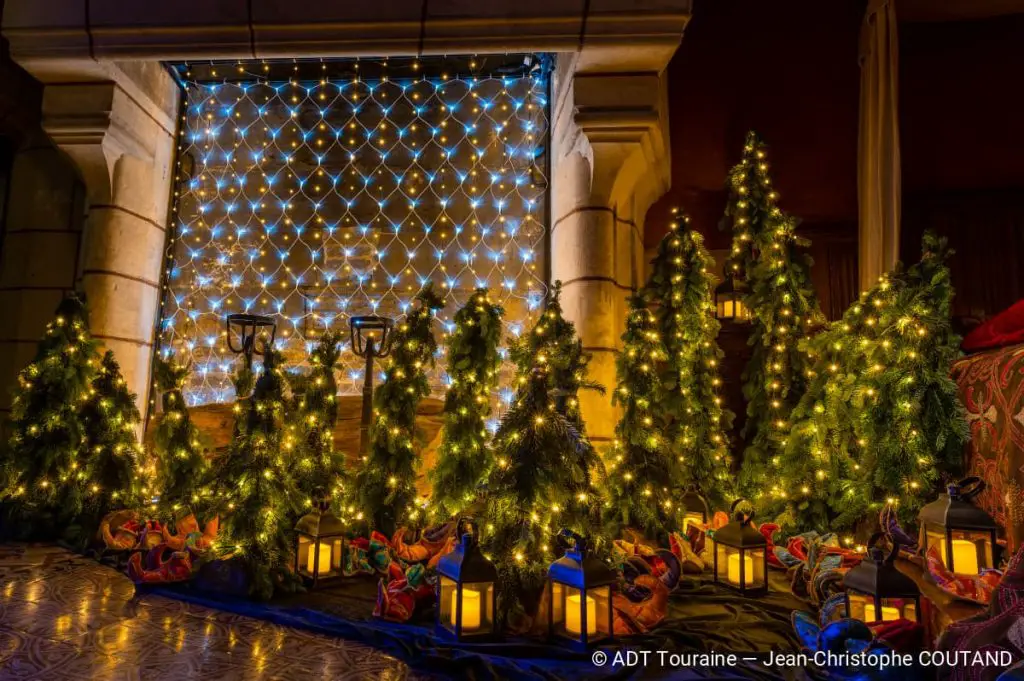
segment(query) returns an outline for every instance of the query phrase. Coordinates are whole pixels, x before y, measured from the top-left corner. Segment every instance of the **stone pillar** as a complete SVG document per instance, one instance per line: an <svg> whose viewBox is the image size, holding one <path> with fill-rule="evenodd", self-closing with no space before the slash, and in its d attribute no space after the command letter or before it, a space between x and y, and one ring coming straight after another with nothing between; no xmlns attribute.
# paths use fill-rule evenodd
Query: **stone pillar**
<svg viewBox="0 0 1024 681"><path fill-rule="evenodd" d="M663 69L660 60L648 65L649 69L617 74L607 62L590 65L585 53L562 55L556 69L553 108L552 143L553 156L551 246L552 279L563 282L562 304L567 318L574 322L586 351L591 354L590 377L606 386L606 395L587 392L581 395L581 405L591 439L599 446L613 438L617 416L610 400L615 384L615 356L621 345L628 296L644 282L643 220L650 205L668 190L670 174Z"/></svg>
<svg viewBox="0 0 1024 681"><path fill-rule="evenodd" d="M113 350L130 389L137 394L140 408L144 414L148 399L170 196L178 89L168 73L155 64L107 64L104 80L75 79L62 72L60 81L47 83L43 97L43 126L56 145L74 161L86 185L85 232L79 261L81 286L87 296L92 334L107 349Z"/></svg>

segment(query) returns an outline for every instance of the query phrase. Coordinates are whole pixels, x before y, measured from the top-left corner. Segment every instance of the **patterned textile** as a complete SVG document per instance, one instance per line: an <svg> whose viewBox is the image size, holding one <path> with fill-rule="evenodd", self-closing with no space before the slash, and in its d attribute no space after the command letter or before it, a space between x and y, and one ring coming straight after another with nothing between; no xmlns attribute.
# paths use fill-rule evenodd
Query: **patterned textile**
<svg viewBox="0 0 1024 681"><path fill-rule="evenodd" d="M967 450L967 474L981 477L988 486L975 501L1006 528L1011 549L1024 544L1024 529L1020 520L1022 497L1021 490L1024 486L1024 344L996 349L967 357L955 363L952 372L966 408L972 436Z"/></svg>

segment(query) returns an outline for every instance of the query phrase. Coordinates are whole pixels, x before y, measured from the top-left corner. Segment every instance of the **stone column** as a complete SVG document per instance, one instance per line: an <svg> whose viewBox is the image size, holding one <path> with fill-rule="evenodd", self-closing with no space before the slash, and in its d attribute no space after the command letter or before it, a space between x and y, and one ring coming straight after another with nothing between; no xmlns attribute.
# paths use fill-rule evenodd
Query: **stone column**
<svg viewBox="0 0 1024 681"><path fill-rule="evenodd" d="M669 164L663 71L664 63L648 64L649 69L616 74L608 63L587 65L586 53L560 56L555 76L552 137L553 155L551 246L552 279L563 282L562 304L567 318L574 322L586 351L591 354L590 377L606 386L606 395L587 392L581 395L581 405L591 439L599 446L613 438L617 416L610 400L615 384L615 355L620 348L628 296L644 282L643 220L649 206L669 188Z"/></svg>
<svg viewBox="0 0 1024 681"><path fill-rule="evenodd" d="M148 398L170 195L178 90L170 75L157 64L105 64L104 80L93 80L92 64L86 77L76 80L63 71L58 81L47 83L43 98L43 127L54 143L74 161L86 185L85 231L79 262L81 286L87 296L92 334L106 348L114 352L130 389L137 394L140 408L145 413Z"/></svg>

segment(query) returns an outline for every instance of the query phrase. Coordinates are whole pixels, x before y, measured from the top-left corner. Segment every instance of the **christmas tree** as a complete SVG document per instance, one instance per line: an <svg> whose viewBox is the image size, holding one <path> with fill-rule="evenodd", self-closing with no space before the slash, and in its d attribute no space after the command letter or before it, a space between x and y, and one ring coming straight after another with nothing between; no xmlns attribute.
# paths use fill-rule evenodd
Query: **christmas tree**
<svg viewBox="0 0 1024 681"><path fill-rule="evenodd" d="M84 436L83 442L87 490L87 510L92 517L83 524L90 529L112 510L121 508L136 509L143 504L143 486L139 478L137 460L142 450L135 432L142 418L136 405L136 396L129 391L112 351L108 350L103 357L98 371L92 382L92 388L81 412Z"/></svg>
<svg viewBox="0 0 1024 681"><path fill-rule="evenodd" d="M217 466L216 477L220 488L217 500L221 521L216 547L218 557L241 559L250 578L249 593L263 600L272 596L275 589L290 590L297 585L297 577L291 572L292 534L291 518L300 510L301 502L282 452L284 397L284 381L279 351L271 349L264 354L263 366L252 395L243 411L244 417L227 453Z"/></svg>
<svg viewBox="0 0 1024 681"><path fill-rule="evenodd" d="M200 433L192 421L182 391L189 375L189 366L176 364L172 357L157 359L154 374L156 387L162 394L162 417L155 433L155 447L157 458L157 469L156 482L159 493L158 516L168 522L192 513L202 517L204 513L204 501L208 501L209 468L204 457Z"/></svg>
<svg viewBox="0 0 1024 681"><path fill-rule="evenodd" d="M720 388L719 364L722 353L717 343L719 324L714 314L714 279L711 273L714 263L704 246L700 234L687 228L689 216L677 215L660 244L651 265L651 274L645 290L647 295L656 303L655 322L662 354L658 363L658 384L651 415L653 428L663 434L665 450L673 453L674 458L659 483L642 478L640 484L655 486L661 485L658 494L671 496L685 486L694 485L715 504L723 505L731 495L728 431L734 418L732 412L724 408L718 392ZM662 504L670 504L669 497Z"/></svg>
<svg viewBox="0 0 1024 681"><path fill-rule="evenodd" d="M311 371L305 383L305 390L298 401L297 410L298 444L296 474L296 481L300 492L308 500L324 492L332 492L335 499L341 499L344 491L344 458L341 452L335 451L333 439L334 430L337 420L337 384L334 372L340 353L341 333L329 330L324 333L310 355Z"/></svg>
<svg viewBox="0 0 1024 681"><path fill-rule="evenodd" d="M428 283L416 297L417 304L393 333L392 350L384 381L374 394L374 420L370 435L370 452L355 475L354 485L360 511L372 520L374 528L390 536L400 524L416 524L420 519L420 510L415 506L416 490L415 418L419 402L430 393L426 372L433 363L437 345L431 327L434 311L444 306L443 301Z"/></svg>
<svg viewBox="0 0 1024 681"><path fill-rule="evenodd" d="M492 443L495 462L488 478L483 546L498 567L500 579L500 615L506 618L517 602L530 610L529 594L538 594L550 562L554 559L554 535L564 527L591 538L591 546L601 547L602 534L599 523L600 500L591 483L601 475L598 456L579 425L577 390L593 385L584 378L587 359L572 324L563 318L559 302L560 287L556 284L547 300L545 310L532 331L516 344L513 352L518 368L516 399L502 420Z"/></svg>
<svg viewBox="0 0 1024 681"><path fill-rule="evenodd" d="M72 294L61 301L39 344L35 358L20 374L13 400L10 427L12 431L4 465L4 497L12 500L21 520L13 521L23 536L45 536L61 530L82 511L87 474L81 457L85 443L85 434L79 413L83 402L88 399L92 380L98 368L98 358L94 342L89 335L86 307L82 297Z"/></svg>
<svg viewBox="0 0 1024 681"><path fill-rule="evenodd" d="M454 316L454 328L447 342L447 369L449 385L445 401L442 439L436 464L430 475L432 487L432 515L437 520L446 519L459 513L476 497L477 489L484 478L490 465L490 455L487 449L486 421L491 409L490 393L497 383L501 361L498 349L501 338L503 309L489 298L487 289L476 290L466 304Z"/></svg>
<svg viewBox="0 0 1024 681"><path fill-rule="evenodd" d="M733 219L733 248L727 270L729 274L743 279L747 287L743 302L751 316L751 339L752 354L743 376L748 415L741 435L747 443L740 474L741 485L750 493L763 488L770 474L769 463L784 446L790 426L790 414L806 387L808 361L798 344L822 318L810 278L811 260L805 250L810 243L795 234L796 222L777 207L778 195L771 183L766 145L752 132L747 137L741 162L729 174L730 199L725 213Z"/></svg>
<svg viewBox="0 0 1024 681"><path fill-rule="evenodd" d="M848 309L842 318L802 345L813 360L810 386L794 412L790 441L770 473L773 484L767 485L764 494L783 510L781 521L795 528L849 528L891 501L908 521L922 504L934 497L941 476L956 474L962 465L962 448L969 434L964 412L948 370L959 354L960 339L951 329L950 314L953 291L945 262L950 252L945 241L929 233L924 236L922 260L905 270L900 265Z"/></svg>

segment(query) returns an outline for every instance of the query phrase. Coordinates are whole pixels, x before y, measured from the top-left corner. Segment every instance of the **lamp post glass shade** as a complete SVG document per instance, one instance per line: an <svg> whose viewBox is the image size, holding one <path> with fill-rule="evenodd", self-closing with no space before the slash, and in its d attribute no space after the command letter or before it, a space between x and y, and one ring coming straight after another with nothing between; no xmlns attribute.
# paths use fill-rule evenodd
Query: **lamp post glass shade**
<svg viewBox="0 0 1024 681"><path fill-rule="evenodd" d="M548 573L548 599L549 635L560 640L575 650L586 650L596 644L608 640L613 634L612 586L617 582L614 572L602 561L588 554L586 543L581 537L567 530L561 530L560 539L569 543L564 556L550 565Z"/></svg>
<svg viewBox="0 0 1024 681"><path fill-rule="evenodd" d="M229 349L236 354L243 354L248 366L251 367L253 355L263 355L273 346L276 335L276 322L270 316L242 313L235 313L227 316L227 341Z"/></svg>
<svg viewBox="0 0 1024 681"><path fill-rule="evenodd" d="M894 543L888 556L876 544L883 537L882 533L875 533L868 542L868 555L856 566L848 571L844 577L847 616L868 623L904 619L914 622L919 621L920 605L920 590L912 579L898 570L895 564L899 543Z"/></svg>
<svg viewBox="0 0 1024 681"><path fill-rule="evenodd" d="M690 486L682 496L681 503L683 516L682 525L682 530L684 535L686 534L690 525L695 525L703 528L708 522L710 515L708 504L705 499L694 486Z"/></svg>
<svg viewBox="0 0 1024 681"><path fill-rule="evenodd" d="M997 523L987 512L970 502L985 489L985 483L980 478L970 477L948 486L947 493L941 494L937 500L924 506L919 514L922 550L926 557L934 546L943 563L950 571L958 575L971 576L978 575L982 569L994 567Z"/></svg>
<svg viewBox="0 0 1024 681"><path fill-rule="evenodd" d="M745 596L762 596L767 594L767 539L750 524L754 514L752 508L748 511L737 510L743 499L737 499L732 506L733 520L715 532L713 537L714 557L714 581L739 592Z"/></svg>
<svg viewBox="0 0 1024 681"><path fill-rule="evenodd" d="M479 550L476 536L470 531L462 532L461 526L471 524L467 519L459 522L460 542L453 551L441 558L438 563L438 580L436 590L436 630L443 636L457 640L474 640L494 637L497 632L495 615L496 607L495 583L497 579L497 569Z"/></svg>
<svg viewBox="0 0 1024 681"><path fill-rule="evenodd" d="M343 563L346 539L344 523L329 511L329 499L315 501L313 509L299 520L295 528L296 537L295 556L295 572L314 588L322 582L343 577Z"/></svg>
<svg viewBox="0 0 1024 681"><path fill-rule="evenodd" d="M749 315L743 300L746 290L745 286L739 282L731 275L727 275L724 281L715 288L715 307L717 320L730 320L747 321Z"/></svg>
<svg viewBox="0 0 1024 681"><path fill-rule="evenodd" d="M360 428L360 454L367 454L369 447L369 433L372 415L374 359L387 357L391 353L393 321L389 318L377 316L355 316L350 318L350 340L353 353L365 359Z"/></svg>

